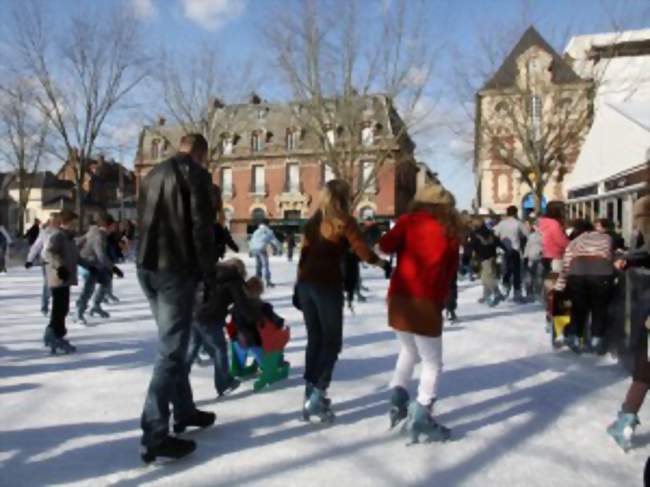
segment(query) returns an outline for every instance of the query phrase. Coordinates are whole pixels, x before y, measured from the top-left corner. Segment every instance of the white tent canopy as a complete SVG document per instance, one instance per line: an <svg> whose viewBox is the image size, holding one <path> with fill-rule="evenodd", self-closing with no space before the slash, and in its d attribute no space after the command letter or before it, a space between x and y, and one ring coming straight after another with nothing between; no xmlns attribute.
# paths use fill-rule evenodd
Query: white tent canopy
<svg viewBox="0 0 650 487"><path fill-rule="evenodd" d="M637 167L647 161L648 153L650 146L650 101L636 101L617 103L609 102L603 104L596 117L584 143L574 169L567 177L565 186L567 190L575 190L604 180L615 175Z"/></svg>

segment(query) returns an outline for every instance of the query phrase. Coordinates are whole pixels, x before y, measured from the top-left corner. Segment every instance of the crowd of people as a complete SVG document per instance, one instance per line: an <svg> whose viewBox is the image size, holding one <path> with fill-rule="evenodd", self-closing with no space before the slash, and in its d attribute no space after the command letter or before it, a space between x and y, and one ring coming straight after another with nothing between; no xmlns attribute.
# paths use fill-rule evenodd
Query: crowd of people
<svg viewBox="0 0 650 487"><path fill-rule="evenodd" d="M407 211L384 232L370 222L360 225L352 214L350 184L339 179L325 183L315 214L305 224L301 238L291 234L286 240L289 261L296 246L301 245L292 304L301 311L306 329L304 393L300 400L303 420L335 421L335 403L327 394L343 344L344 305L363 299L359 265L375 266L390 280L387 297L387 322L394 330L400 349L391 381L387 407L391 428L403 423L413 442L448 440L452 431L436 420L435 407L443 364L443 323L456 321L458 279L480 279L483 291L479 301L493 308L511 297L515 304L570 300L570 320L559 340L576 353L604 354L607 350L608 306L618 271L635 266L649 266L650 197L641 198L634 209L639 236L627 247L607 219L567 221L562 202L549 202L541 216L519 219L519 208L509 207L504 216L463 214L457 210L454 196L440 184L430 184L418 189ZM249 373L260 371L255 390L287 377L290 365L282 352L291 335L288 325L263 298L265 288L273 287L268 250L281 251L282 245L266 221L261 221L250 240L249 251L255 262L255 276L249 278L243 260L225 257L227 248L240 251L226 227L220 189L213 185L205 167L208 145L202 136L192 133L182 138L178 154L156 166L143 180L140 189L138 244L136 256L137 276L158 328L159 348L141 416L143 461L150 462L159 457L181 458L197 448L194 441L170 434L169 421L173 413L173 431L178 434L191 427L205 428L215 423L215 413L197 409L188 377L202 350L212 359L217 396L233 392ZM76 304L76 320L85 325L87 315L109 318L102 304L119 299L113 294L113 276L123 277L118 265L135 237L133 228L118 225L109 214L100 214L85 234L74 236L76 214L65 209L28 231L31 247L25 267L43 264L44 280L41 310L51 317L42 340L53 351L73 352L75 348L66 338L65 320L70 308L70 287L83 281ZM638 421L637 413L650 386L650 366L647 355L647 332L644 327L636 360L634 379L618 417L607 432L626 450ZM408 391L416 363L422 364L417 391Z"/></svg>

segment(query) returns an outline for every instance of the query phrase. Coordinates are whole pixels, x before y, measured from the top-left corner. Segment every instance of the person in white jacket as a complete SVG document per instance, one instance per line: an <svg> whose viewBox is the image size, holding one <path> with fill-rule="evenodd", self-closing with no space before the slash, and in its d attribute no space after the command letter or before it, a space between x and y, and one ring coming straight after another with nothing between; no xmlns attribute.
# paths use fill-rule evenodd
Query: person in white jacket
<svg viewBox="0 0 650 487"><path fill-rule="evenodd" d="M279 253L282 248L282 244L278 241L273 232L268 225L268 220L263 220L252 235L249 244L249 248L251 255L255 257L256 263L256 276L261 279L263 275L267 287L275 287L271 280L271 275L267 247L271 246Z"/></svg>
<svg viewBox="0 0 650 487"><path fill-rule="evenodd" d="M6 260L8 253L9 248L12 242L11 237L3 225L0 225L0 273L7 273L6 264Z"/></svg>
<svg viewBox="0 0 650 487"><path fill-rule="evenodd" d="M25 264L26 270L36 265L41 266L43 274L43 284L41 304L41 311L44 316L48 316L49 312L49 305L51 297L51 292L47 282L46 271L43 256L43 254L50 236L60 227L60 220L59 215L55 212L42 227L36 240L30 248Z"/></svg>

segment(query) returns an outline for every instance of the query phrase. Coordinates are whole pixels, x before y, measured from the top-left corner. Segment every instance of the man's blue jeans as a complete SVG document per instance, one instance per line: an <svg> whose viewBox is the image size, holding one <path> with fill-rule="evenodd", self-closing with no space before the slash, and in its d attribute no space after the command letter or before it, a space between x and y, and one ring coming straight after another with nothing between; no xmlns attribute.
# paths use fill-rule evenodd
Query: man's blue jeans
<svg viewBox="0 0 650 487"><path fill-rule="evenodd" d="M99 271L91 273L86 269L82 267L79 267L79 275L83 282L82 290L76 302L77 311L82 314L86 311L88 304L94 293L94 307L101 307L107 292L107 284L109 277L106 271ZM95 288L98 283L100 285L96 293Z"/></svg>
<svg viewBox="0 0 650 487"><path fill-rule="evenodd" d="M159 340L158 351L141 418L141 425L143 432L141 443L145 446L156 445L168 435L170 413L169 404L173 405L175 421L181 421L192 415L196 409L194 403L188 375L188 369L185 364L192 322L192 315L197 279L191 276L138 269L138 279L150 306L158 328Z"/></svg>
<svg viewBox="0 0 650 487"><path fill-rule="evenodd" d="M198 355L202 346L212 359L214 364L214 382L215 388L218 394L223 394L231 384L232 379L229 374L228 353L226 339L224 333L223 324L211 324L201 323L194 321L192 325L190 342L186 359L187 374L189 375L193 363Z"/></svg>
<svg viewBox="0 0 650 487"><path fill-rule="evenodd" d="M271 277L268 254L266 250L262 250L254 253L254 255L256 262L256 276L261 279L263 276L266 283L271 282Z"/></svg>

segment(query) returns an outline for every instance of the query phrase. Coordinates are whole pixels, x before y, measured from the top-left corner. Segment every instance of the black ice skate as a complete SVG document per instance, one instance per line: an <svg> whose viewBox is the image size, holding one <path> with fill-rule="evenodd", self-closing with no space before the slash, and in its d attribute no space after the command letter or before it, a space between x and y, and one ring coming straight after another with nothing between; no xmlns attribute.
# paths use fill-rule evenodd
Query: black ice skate
<svg viewBox="0 0 650 487"><path fill-rule="evenodd" d="M97 315L102 318L110 318L110 314L104 310L98 305L96 305L90 310L89 315L92 317L96 315Z"/></svg>
<svg viewBox="0 0 650 487"><path fill-rule="evenodd" d="M331 408L331 401L326 397L325 392L317 388L314 388L308 398L303 407L303 419L306 421L310 421L311 417L315 416L320 419L321 423L326 423L330 424L334 422L335 416Z"/></svg>
<svg viewBox="0 0 650 487"><path fill-rule="evenodd" d="M154 461L159 457L175 459L183 458L193 452L196 448L196 444L193 440L188 440L167 436L162 442L154 446L146 447L141 447L141 458L143 462L150 463Z"/></svg>
<svg viewBox="0 0 650 487"><path fill-rule="evenodd" d="M189 427L206 428L214 424L216 417L216 413L197 410L190 416L182 420L175 422L173 426L173 429L176 434L182 433Z"/></svg>
<svg viewBox="0 0 650 487"><path fill-rule="evenodd" d="M65 354L68 354L76 352L76 347L71 344L70 342L63 338L54 338L50 343L50 351L52 355L58 354L56 352L61 352Z"/></svg>

